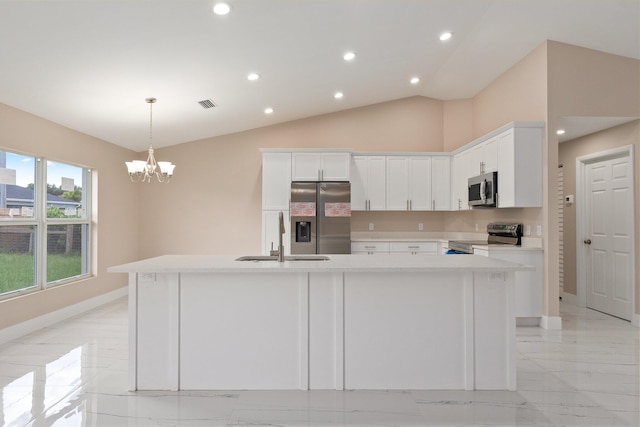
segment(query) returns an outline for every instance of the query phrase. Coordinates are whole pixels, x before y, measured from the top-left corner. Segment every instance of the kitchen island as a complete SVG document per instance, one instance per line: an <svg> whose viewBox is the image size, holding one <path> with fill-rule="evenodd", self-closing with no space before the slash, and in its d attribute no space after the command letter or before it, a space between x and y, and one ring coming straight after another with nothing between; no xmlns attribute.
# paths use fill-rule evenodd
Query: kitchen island
<svg viewBox="0 0 640 427"><path fill-rule="evenodd" d="M168 255L109 268L108 272L129 274L129 390L281 389L490 389L515 390L515 355L514 274L532 267L480 256L415 256L402 254L385 256L333 255L327 261L236 261L231 257L195 255Z"/></svg>

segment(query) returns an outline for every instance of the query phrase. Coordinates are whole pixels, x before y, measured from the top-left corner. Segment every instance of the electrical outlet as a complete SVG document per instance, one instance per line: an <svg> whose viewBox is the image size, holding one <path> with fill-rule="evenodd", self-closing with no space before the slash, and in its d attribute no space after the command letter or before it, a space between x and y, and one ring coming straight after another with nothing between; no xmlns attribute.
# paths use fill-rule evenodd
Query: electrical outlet
<svg viewBox="0 0 640 427"><path fill-rule="evenodd" d="M139 272L138 277L139 282L151 282L155 281L155 274L153 273L140 273Z"/></svg>
<svg viewBox="0 0 640 427"><path fill-rule="evenodd" d="M536 228L536 234L537 236L541 236L542 234L542 229L541 225L537 225Z"/></svg>
<svg viewBox="0 0 640 427"><path fill-rule="evenodd" d="M526 236L530 236L531 234L531 226L529 225L525 225L524 235Z"/></svg>
<svg viewBox="0 0 640 427"><path fill-rule="evenodd" d="M423 231L424 228L423 223L418 223L418 229L419 231Z"/></svg>
<svg viewBox="0 0 640 427"><path fill-rule="evenodd" d="M475 225L475 231L479 231L479 225L477 222Z"/></svg>
<svg viewBox="0 0 640 427"><path fill-rule="evenodd" d="M369 223L369 231L373 231L374 229L374 223Z"/></svg>

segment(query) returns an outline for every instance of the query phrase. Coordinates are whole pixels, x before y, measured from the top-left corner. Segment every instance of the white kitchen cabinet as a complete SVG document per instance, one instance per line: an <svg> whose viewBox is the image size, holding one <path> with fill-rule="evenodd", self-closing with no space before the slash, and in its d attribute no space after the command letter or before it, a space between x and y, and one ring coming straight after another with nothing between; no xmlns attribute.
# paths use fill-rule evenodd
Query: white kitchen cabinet
<svg viewBox="0 0 640 427"><path fill-rule="evenodd" d="M497 137L493 137L477 144L470 149L471 151L470 176L476 176L485 173L492 172L497 170Z"/></svg>
<svg viewBox="0 0 640 427"><path fill-rule="evenodd" d="M377 241L356 241L351 243L351 254L367 254L371 255L376 254L430 254L436 255L441 253L440 242L436 241Z"/></svg>
<svg viewBox="0 0 640 427"><path fill-rule="evenodd" d="M279 211L269 210L263 210L262 215L262 255L269 255L271 249L277 250L279 242ZM283 236L283 244L285 251L285 255L290 255L290 244L291 236L289 211L287 210L283 212L284 217L285 233Z"/></svg>
<svg viewBox="0 0 640 427"><path fill-rule="evenodd" d="M441 210L446 211L451 209L451 157L447 155L448 156L432 156L431 161L431 183L432 205L432 210Z"/></svg>
<svg viewBox="0 0 640 427"><path fill-rule="evenodd" d="M262 210L288 210L289 206L291 182L291 153L287 152L283 153L263 152L262 171Z"/></svg>
<svg viewBox="0 0 640 427"><path fill-rule="evenodd" d="M466 150L458 153L453 156L452 165L452 210L468 210L468 179L470 176L469 160L470 162L470 151Z"/></svg>
<svg viewBox="0 0 640 427"><path fill-rule="evenodd" d="M474 249L474 254L480 255L535 267L535 271L520 271L515 273L515 298L516 302L515 311L517 317L523 319L518 323L523 325L528 323L522 318L533 318L534 323L542 317L543 313L543 251L539 249L529 249L525 248L513 249L504 249L489 247L489 249Z"/></svg>
<svg viewBox="0 0 640 427"><path fill-rule="evenodd" d="M370 255L379 254L389 254L389 242L367 241L360 241L356 242L351 242L351 254L366 254Z"/></svg>
<svg viewBox="0 0 640 427"><path fill-rule="evenodd" d="M350 181L350 172L351 154L348 152L328 152L324 153L292 152L292 162L291 173L293 181Z"/></svg>
<svg viewBox="0 0 640 427"><path fill-rule="evenodd" d="M351 206L352 210L385 210L386 204L386 160L385 156L353 156L353 161L351 171Z"/></svg>
<svg viewBox="0 0 640 427"><path fill-rule="evenodd" d="M386 210L397 210L401 211L412 210L417 211L432 210L431 183L431 156L387 156L387 197Z"/></svg>
<svg viewBox="0 0 640 427"><path fill-rule="evenodd" d="M501 133L497 137L498 204L498 208L515 207L542 207L542 128L532 127L515 127Z"/></svg>
<svg viewBox="0 0 640 427"><path fill-rule="evenodd" d="M435 255L439 254L439 242L395 242L391 241L393 242L389 242L389 253L400 253L421 254L430 254Z"/></svg>

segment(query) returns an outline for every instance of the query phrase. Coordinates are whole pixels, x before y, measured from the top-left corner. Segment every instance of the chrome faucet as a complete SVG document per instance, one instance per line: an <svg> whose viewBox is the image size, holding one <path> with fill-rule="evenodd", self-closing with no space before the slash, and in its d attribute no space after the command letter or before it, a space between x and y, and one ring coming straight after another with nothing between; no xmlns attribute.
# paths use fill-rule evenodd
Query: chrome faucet
<svg viewBox="0 0 640 427"><path fill-rule="evenodd" d="M279 212L279 235L278 256L278 262L284 262L284 253L283 240L283 236L285 233L284 219L283 212Z"/></svg>

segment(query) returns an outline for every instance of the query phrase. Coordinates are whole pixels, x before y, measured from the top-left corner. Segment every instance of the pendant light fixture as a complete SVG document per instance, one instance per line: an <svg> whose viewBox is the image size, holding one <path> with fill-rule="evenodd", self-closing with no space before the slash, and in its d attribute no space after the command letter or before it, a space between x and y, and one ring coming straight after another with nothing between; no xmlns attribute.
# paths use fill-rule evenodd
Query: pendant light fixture
<svg viewBox="0 0 640 427"><path fill-rule="evenodd" d="M131 181L136 182L151 182L152 176L155 176L159 182L166 183L170 181L175 167L171 162L156 162L154 155L154 150L152 144L152 133L153 119L152 106L158 99L151 97L144 100L149 104L150 112L149 139L149 143L148 156L146 161L136 160L125 162L126 164Z"/></svg>

